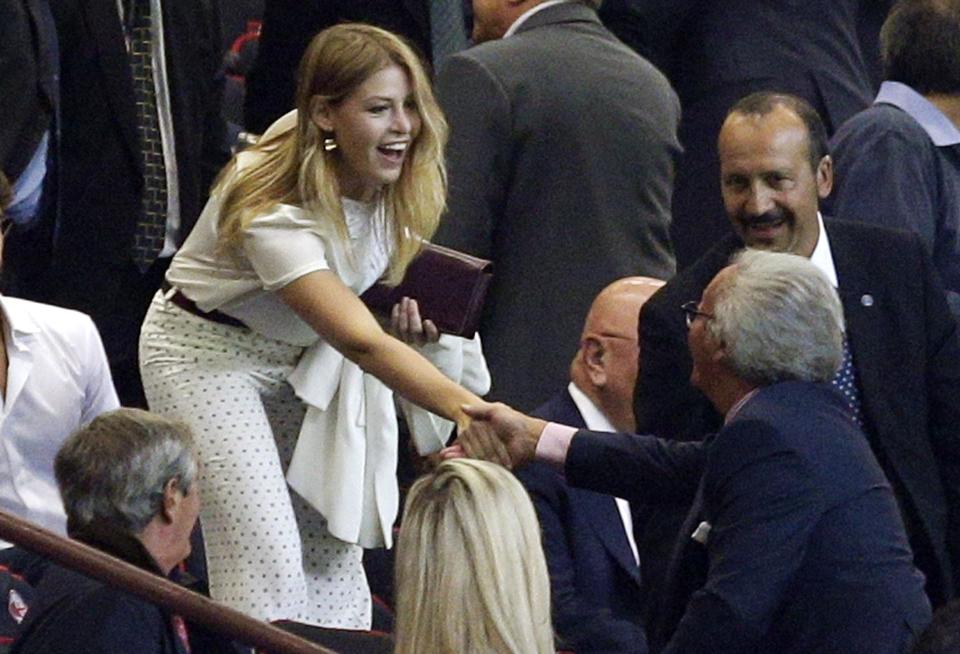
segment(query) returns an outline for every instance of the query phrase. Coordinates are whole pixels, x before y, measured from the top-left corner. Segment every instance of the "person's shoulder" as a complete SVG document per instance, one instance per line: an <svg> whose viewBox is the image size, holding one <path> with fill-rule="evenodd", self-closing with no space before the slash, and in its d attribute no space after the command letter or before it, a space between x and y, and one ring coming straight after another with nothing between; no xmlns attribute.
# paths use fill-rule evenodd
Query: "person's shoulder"
<svg viewBox="0 0 960 654"><path fill-rule="evenodd" d="M731 233L687 267L682 269L651 297L642 310L643 315L649 312L656 313L667 307L678 308L683 302L700 299L700 295L715 275L728 264L732 256L742 246L735 235Z"/></svg>
<svg viewBox="0 0 960 654"><path fill-rule="evenodd" d="M2 303L5 311L10 315L10 319L15 325L19 323L35 327L38 331L48 334L67 336L73 336L84 333L97 332L92 319L86 314L76 310L19 298L3 296Z"/></svg>
<svg viewBox="0 0 960 654"><path fill-rule="evenodd" d="M851 154L865 154L861 148L870 144L887 140L905 143L923 143L931 140L919 122L899 107L884 103L877 103L855 114L842 124L830 140L831 148L837 150L832 154L843 156L847 151Z"/></svg>
<svg viewBox="0 0 960 654"><path fill-rule="evenodd" d="M833 216L824 216L824 224L832 245L836 242L856 242L858 252L878 251L887 252L894 252L899 248L910 250L922 247L916 234L910 231L898 229L856 221L847 220Z"/></svg>
<svg viewBox="0 0 960 654"><path fill-rule="evenodd" d="M71 570L52 565L36 590L34 602L23 625L22 636L18 645L25 652L41 651L37 646L42 645L42 651L68 651L64 648L70 642L76 647L71 651L94 652L146 652L157 651L166 627L161 610L152 604Z"/></svg>

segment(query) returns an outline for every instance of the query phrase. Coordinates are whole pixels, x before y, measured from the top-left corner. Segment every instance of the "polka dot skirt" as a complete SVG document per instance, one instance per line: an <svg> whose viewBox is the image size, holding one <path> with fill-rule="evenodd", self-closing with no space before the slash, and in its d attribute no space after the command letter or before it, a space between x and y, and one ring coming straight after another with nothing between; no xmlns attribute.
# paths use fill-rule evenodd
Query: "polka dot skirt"
<svg viewBox="0 0 960 654"><path fill-rule="evenodd" d="M302 348L276 341L247 330L213 323L185 311L156 295L141 332L140 357L144 386L150 409L191 425L200 456L201 524L206 545L211 597L256 618L267 620L287 619L319 626L367 630L371 623L371 600L362 565L362 547L336 540L327 530L325 518L288 488L283 475L291 458L305 410L285 379L302 353Z"/></svg>

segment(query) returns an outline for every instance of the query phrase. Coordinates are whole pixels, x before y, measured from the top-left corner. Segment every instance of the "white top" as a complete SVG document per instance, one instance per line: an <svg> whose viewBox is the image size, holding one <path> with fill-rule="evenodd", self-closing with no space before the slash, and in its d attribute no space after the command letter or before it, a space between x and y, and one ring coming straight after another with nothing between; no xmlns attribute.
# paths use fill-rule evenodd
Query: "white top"
<svg viewBox="0 0 960 654"><path fill-rule="evenodd" d="M0 411L0 509L64 535L66 518L53 473L53 460L62 443L75 430L103 412L118 408L119 404L100 337L91 319L80 312L14 298L0 297L8 359L7 387ZM0 547L9 547L8 543L0 542Z"/></svg>
<svg viewBox="0 0 960 654"><path fill-rule="evenodd" d="M205 311L218 310L240 320L252 329L268 337L299 346L313 345L319 338L315 331L303 321L274 293L306 274L321 270L331 270L358 295L369 287L385 272L389 259L389 239L382 203L366 204L342 198L350 240L349 247L342 243L332 222L296 206L280 204L267 213L256 217L244 231L241 252L218 249L217 224L220 211L220 197L211 197L190 235L174 259L167 273L167 280Z"/></svg>
<svg viewBox="0 0 960 654"><path fill-rule="evenodd" d="M568 386L568 390L575 405L583 418L588 429L592 431L609 432L614 432L618 431L591 399L571 381ZM639 555L633 532L632 515L628 501L622 498L614 497L622 521L628 542L634 557L635 562L639 565Z"/></svg>
<svg viewBox="0 0 960 654"><path fill-rule="evenodd" d="M244 231L240 252L218 249L219 196L211 198L167 273L167 280L205 311L218 310L236 318L264 336L307 348L288 380L307 409L287 475L288 484L327 519L329 532L339 539L366 547L390 546L399 499L396 478L397 426L392 392L383 383L346 358L293 312L275 292L304 275L319 270L330 270L358 296L385 273L393 240L382 202L366 204L342 198L349 240L344 244L331 221L299 207L281 204L254 219ZM478 376L478 385L485 389L490 384L478 341L468 342L444 335L434 360L447 363L445 373L459 383L466 366ZM449 428L444 420L428 418L421 413L416 419L418 445L425 453L441 448ZM292 111L274 123L262 138L295 128L297 114ZM239 168L255 164L255 153L240 153Z"/></svg>

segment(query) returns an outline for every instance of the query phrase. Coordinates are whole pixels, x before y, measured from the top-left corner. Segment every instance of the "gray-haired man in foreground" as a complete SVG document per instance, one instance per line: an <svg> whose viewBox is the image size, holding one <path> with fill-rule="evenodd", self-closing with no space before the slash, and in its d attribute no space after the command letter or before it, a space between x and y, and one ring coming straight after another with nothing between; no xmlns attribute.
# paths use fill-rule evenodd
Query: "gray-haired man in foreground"
<svg viewBox="0 0 960 654"><path fill-rule="evenodd" d="M747 251L718 273L698 300L683 304L689 327L688 343L693 361L692 381L726 418L720 432L703 442L681 443L627 433L615 438L529 418L503 405L471 413L476 425L458 439L464 452L516 466L538 459L562 467L569 483L640 502L694 502L671 561L661 619L669 628L674 614L682 616L672 637L661 627L651 638L654 651L721 654L740 651L902 653L930 620L930 610L890 485L840 395L828 384L842 361L843 315L837 294L825 276L805 258L789 254ZM685 584L695 581L698 587L687 604L681 607Z"/></svg>

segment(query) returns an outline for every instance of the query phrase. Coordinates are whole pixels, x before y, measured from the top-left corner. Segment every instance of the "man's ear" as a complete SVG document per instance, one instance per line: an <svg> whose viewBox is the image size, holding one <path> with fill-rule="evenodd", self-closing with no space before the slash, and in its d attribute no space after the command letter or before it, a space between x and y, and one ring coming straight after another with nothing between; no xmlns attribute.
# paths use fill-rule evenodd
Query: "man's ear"
<svg viewBox="0 0 960 654"><path fill-rule="evenodd" d="M820 161L817 167L816 174L816 182L819 199L826 199L832 191L833 181L833 164L832 159L829 155L825 155Z"/></svg>
<svg viewBox="0 0 960 654"><path fill-rule="evenodd" d="M163 491L163 502L161 514L165 522L169 523L173 522L180 508L184 498L184 494L181 489L179 478L175 477L170 479L165 483Z"/></svg>
<svg viewBox="0 0 960 654"><path fill-rule="evenodd" d="M586 370L592 384L597 387L602 387L606 384L607 378L604 362L604 357L606 352L602 340L592 336L585 337L581 346L582 355Z"/></svg>
<svg viewBox="0 0 960 654"><path fill-rule="evenodd" d="M311 121L322 131L327 132L334 132L331 108L328 102L316 95L311 98L309 106L310 116Z"/></svg>

